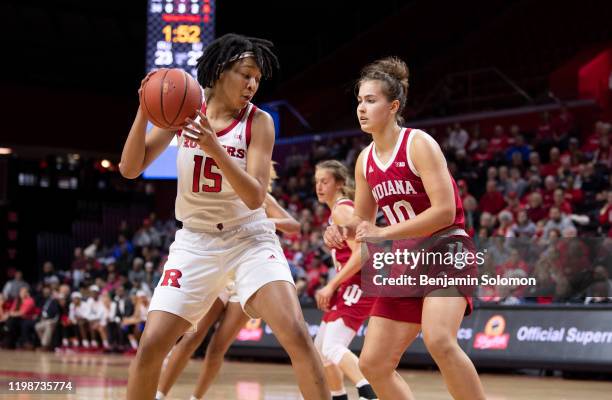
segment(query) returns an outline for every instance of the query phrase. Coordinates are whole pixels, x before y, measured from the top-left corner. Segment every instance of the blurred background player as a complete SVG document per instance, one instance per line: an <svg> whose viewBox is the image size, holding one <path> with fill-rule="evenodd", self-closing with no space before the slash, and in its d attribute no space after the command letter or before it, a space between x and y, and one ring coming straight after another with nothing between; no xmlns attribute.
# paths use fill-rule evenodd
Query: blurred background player
<svg viewBox="0 0 612 400"><path fill-rule="evenodd" d="M372 135L373 142L362 151L357 160L355 170L356 190L354 218L341 229L337 224L328 227L325 235L326 243L337 248L342 246L345 237L355 238L357 242L433 237L445 238L450 237L469 245L469 238L465 232L463 210L457 187L447 168L445 157L436 141L423 131L401 127L401 113L406 103L409 73L406 64L400 59L389 57L375 62L365 67L357 84L357 115L362 131ZM471 299L452 287L431 291L424 297L379 297L373 308L359 365L381 399L414 399L409 386L397 373L396 369L402 355L421 330L426 347L441 371L450 394L456 399L469 400L485 400L483 388L473 364L457 343L457 333L465 313L471 312ZM374 192L378 185L394 185L398 182L406 187L405 193L385 190ZM389 225L383 228L373 225L378 207L383 210Z"/></svg>
<svg viewBox="0 0 612 400"><path fill-rule="evenodd" d="M349 350L348 346L369 314L376 298L362 296L360 271L361 265L360 249L353 239L343 242L343 247L332 250L332 257L337 274L316 294L318 306L325 311L315 341L315 345L322 357L333 400L348 400L348 396L344 387L343 378L345 374L356 386L360 399L376 399L376 394L359 369L357 356ZM315 186L318 200L328 206L331 211L329 224L344 225L352 220L354 189L347 169L340 161L328 160L317 163L315 171Z"/></svg>
<svg viewBox="0 0 612 400"><path fill-rule="evenodd" d="M208 344L200 373L193 392L191 399L197 400L202 398L216 377L222 365L224 356L240 331L251 318L243 311L238 299L233 290L233 283L225 287L207 313L198 323L196 331L186 333L172 351L162 372L155 400L163 400L168 393L187 364L192 355L201 344L211 326L219 322ZM275 223L276 230L290 234L299 232L300 225L269 193L264 203L264 207L268 218ZM276 179L276 173L272 164L270 171L271 177L268 192L271 191L272 181Z"/></svg>
<svg viewBox="0 0 612 400"><path fill-rule="evenodd" d="M261 79L269 78L279 65L270 41L228 33L211 42L197 62L197 79L204 90L204 103L195 120L187 119L187 124L180 133L155 127L146 134L147 121L140 107L125 143L120 164L121 174L128 178L136 178L170 143L174 136L178 134L178 193L176 201L176 217L184 226L177 232L162 277L152 297L146 324L137 353L130 367L127 394L128 399L154 399L163 360L180 337L206 314L231 276L235 278L235 288L242 307L253 317L261 317L268 323L291 358L301 392L306 399L323 399L328 392L320 362L306 328L290 271L271 222L267 220L263 206L270 177L269 169L275 133L272 117L249 102L257 92Z"/></svg>

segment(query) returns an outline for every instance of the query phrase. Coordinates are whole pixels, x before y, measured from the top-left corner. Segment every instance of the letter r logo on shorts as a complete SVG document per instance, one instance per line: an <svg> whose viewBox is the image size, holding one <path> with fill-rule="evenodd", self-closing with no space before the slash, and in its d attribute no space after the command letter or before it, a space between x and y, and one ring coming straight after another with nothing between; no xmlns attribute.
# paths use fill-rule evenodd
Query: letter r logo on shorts
<svg viewBox="0 0 612 400"><path fill-rule="evenodd" d="M181 286L178 280L182 275L181 271L177 269L167 269L169 270L165 270L163 280L160 286L172 286L178 288L182 287Z"/></svg>

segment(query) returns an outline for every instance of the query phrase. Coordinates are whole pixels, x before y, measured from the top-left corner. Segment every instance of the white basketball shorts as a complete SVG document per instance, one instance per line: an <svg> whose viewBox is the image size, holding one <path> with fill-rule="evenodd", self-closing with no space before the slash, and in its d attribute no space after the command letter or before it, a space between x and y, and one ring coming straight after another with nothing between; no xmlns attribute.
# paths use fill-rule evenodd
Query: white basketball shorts
<svg viewBox="0 0 612 400"><path fill-rule="evenodd" d="M249 298L259 289L268 283L275 281L286 281L294 284L289 267L282 250L272 222L266 219L254 221L226 231L216 232L197 232L184 228L177 231L174 243L171 245L168 259L164 267L162 278L154 291L150 304L149 311L159 310L168 312L184 318L195 327L197 323L205 314L230 280L234 280L235 295L244 309Z"/></svg>

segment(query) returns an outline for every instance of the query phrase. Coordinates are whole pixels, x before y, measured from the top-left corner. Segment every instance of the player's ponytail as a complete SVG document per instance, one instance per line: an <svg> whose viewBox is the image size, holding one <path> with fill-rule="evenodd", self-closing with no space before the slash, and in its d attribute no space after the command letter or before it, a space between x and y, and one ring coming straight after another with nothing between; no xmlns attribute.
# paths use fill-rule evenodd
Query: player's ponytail
<svg viewBox="0 0 612 400"><path fill-rule="evenodd" d="M324 169L329 171L333 176L335 181L342 183L340 190L342 195L352 200L354 199L355 191L353 179L352 179L346 166L340 162L336 160L327 160L319 162L316 166L316 169Z"/></svg>
<svg viewBox="0 0 612 400"><path fill-rule="evenodd" d="M375 80L383 82L383 91L389 101L399 100L400 104L399 108L396 114L396 118L399 124L403 124L403 118L401 115L405 107L409 85L409 71L408 67L404 61L396 57L388 57L378 60L366 66L361 70L361 74L355 88L356 94L364 81Z"/></svg>

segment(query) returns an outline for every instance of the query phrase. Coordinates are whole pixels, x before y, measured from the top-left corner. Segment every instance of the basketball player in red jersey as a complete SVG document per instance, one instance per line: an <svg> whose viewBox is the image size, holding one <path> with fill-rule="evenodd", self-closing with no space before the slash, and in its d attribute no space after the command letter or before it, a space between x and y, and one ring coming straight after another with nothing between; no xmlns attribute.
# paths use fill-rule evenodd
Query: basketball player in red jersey
<svg viewBox="0 0 612 400"><path fill-rule="evenodd" d="M377 399L376 394L359 369L357 356L349 350L348 346L365 320L369 316L375 297L362 297L359 246L352 240L343 243L343 248L332 249L332 256L337 273L326 286L317 292L316 296L319 307L325 311L315 341L315 345L321 354L333 400L349 400L343 382L343 372L356 385L360 400ZM337 160L328 160L317 163L315 173L316 193L319 201L326 204L331 209L330 224L344 225L350 221L353 211L353 200L354 192L347 168Z"/></svg>
<svg viewBox="0 0 612 400"><path fill-rule="evenodd" d="M168 145L176 135L178 141L176 218L183 223L170 249L163 276L153 294L145 327L137 353L130 366L127 393L128 400L154 398L164 358L180 337L206 314L230 278L234 278L236 295L244 311L252 317L262 317L274 331L276 337L290 356L300 389L305 399L324 399L329 396L321 362L307 330L288 265L275 232L274 224L268 220L262 205L266 196L274 137L274 125L270 115L258 109L250 101L257 91L261 78L268 78L279 65L268 41L229 33L217 39L207 47L197 63L198 81L204 89L204 104L195 121L188 119L182 131L176 132L154 127L147 135L146 130L147 121L140 108L124 145L119 171L127 178L136 178Z"/></svg>
<svg viewBox="0 0 612 400"><path fill-rule="evenodd" d="M355 171L356 189L354 218L342 228L337 225L328 227L325 233L326 244L339 249L345 239L354 237L357 242L414 238L453 238L469 246L469 239L463 228L463 211L456 184L448 171L445 158L438 144L426 132L401 127L401 113L405 105L408 86L408 69L404 61L392 57L379 60L365 67L357 84L357 114L362 131L372 135L373 142L361 152L356 163ZM360 369L371 383L380 399L414 399L407 384L395 370L403 353L422 330L425 345L440 369L450 393L455 399L470 400L485 399L483 388L473 364L457 343L456 335L464 314L471 311L471 298L462 294L456 287L435 289L423 297L379 297L373 307L363 350L360 357ZM377 207L382 209L389 223L387 227L374 226Z"/></svg>
<svg viewBox="0 0 612 400"><path fill-rule="evenodd" d="M216 377L222 365L225 354L241 330L249 320L249 316L244 313L240 305L239 300L235 295L232 286L227 286L219 295L208 312L198 323L196 332L188 332L173 349L166 365L162 372L155 400L163 400L168 393L187 364L195 350L199 347L211 326L218 322L219 324L212 336L206 349L206 353L201 370L190 400L198 400L202 398ZM290 234L299 232L300 225L269 193L264 203L264 207L268 218L274 223L277 230ZM273 167L270 168L271 182L276 178L276 173ZM268 194L271 190L271 183L268 187Z"/></svg>

